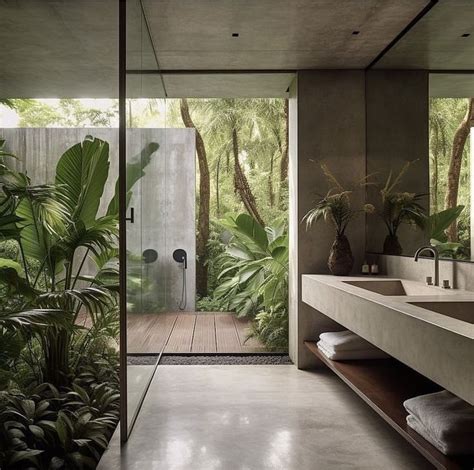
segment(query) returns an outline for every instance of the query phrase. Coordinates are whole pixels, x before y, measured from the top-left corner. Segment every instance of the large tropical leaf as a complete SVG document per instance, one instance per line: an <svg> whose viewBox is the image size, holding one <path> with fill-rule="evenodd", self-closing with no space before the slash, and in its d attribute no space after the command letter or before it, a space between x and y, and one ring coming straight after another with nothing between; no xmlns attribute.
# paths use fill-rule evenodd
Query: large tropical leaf
<svg viewBox="0 0 474 470"><path fill-rule="evenodd" d="M126 174L127 198L127 208L132 195L132 189L136 182L145 175L144 169L150 163L152 155L159 149L159 143L151 142L145 146L141 153L133 158L131 162L127 163ZM117 179L115 190L115 194L108 206L107 215L118 217L119 211L119 183Z"/></svg>
<svg viewBox="0 0 474 470"><path fill-rule="evenodd" d="M41 329L46 327L67 328L68 324L63 311L56 309L33 309L17 312L0 312L0 327L10 330L18 330L41 331Z"/></svg>
<svg viewBox="0 0 474 470"><path fill-rule="evenodd" d="M427 218L426 227L427 232L430 239L434 239L444 243L447 239L445 232L453 222L455 222L462 212L464 208L463 204L458 206L441 211L437 213L431 215Z"/></svg>
<svg viewBox="0 0 474 470"><path fill-rule="evenodd" d="M56 187L51 185L43 185L41 186L28 186L25 188L16 188L15 193L21 202L17 205L16 216L20 219L17 223L18 230L21 230L21 242L25 255L36 259L42 262L46 259L49 247L54 243L55 239L63 235L70 218L68 210L58 197L59 197Z"/></svg>
<svg viewBox="0 0 474 470"><path fill-rule="evenodd" d="M72 216L73 221L82 221L87 228L95 221L109 170L109 144L104 141L87 135L84 141L73 146L64 153L58 163L56 171L56 183Z"/></svg>
<svg viewBox="0 0 474 470"><path fill-rule="evenodd" d="M251 216L243 213L244 214L239 214L235 220L235 225L237 232L237 234L241 234L245 236L259 248L263 251L266 251L268 246L268 240L267 233L263 227Z"/></svg>

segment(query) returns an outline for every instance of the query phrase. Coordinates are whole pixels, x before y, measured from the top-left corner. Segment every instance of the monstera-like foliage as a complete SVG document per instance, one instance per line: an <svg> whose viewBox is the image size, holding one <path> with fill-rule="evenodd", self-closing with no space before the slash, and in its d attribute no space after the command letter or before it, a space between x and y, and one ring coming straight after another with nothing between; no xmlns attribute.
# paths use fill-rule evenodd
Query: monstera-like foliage
<svg viewBox="0 0 474 470"><path fill-rule="evenodd" d="M260 309L281 308L286 309L288 294L288 237L285 232L283 224L264 228L257 221L247 214L241 214L236 217L229 216L222 223L233 236L230 240L222 257L222 270L219 277L220 283L214 292L214 296L227 304L228 308L243 316L257 313Z"/></svg>

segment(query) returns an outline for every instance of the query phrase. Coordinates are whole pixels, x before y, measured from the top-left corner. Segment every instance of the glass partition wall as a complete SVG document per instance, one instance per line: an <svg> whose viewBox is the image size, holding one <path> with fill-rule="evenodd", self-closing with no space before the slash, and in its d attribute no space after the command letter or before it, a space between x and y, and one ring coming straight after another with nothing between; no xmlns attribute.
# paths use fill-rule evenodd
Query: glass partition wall
<svg viewBox="0 0 474 470"><path fill-rule="evenodd" d="M163 179L153 171L158 149L163 145L152 130L141 128L143 110L143 98L150 93L150 86L143 71L158 70L158 65L155 59L153 47L141 1L137 0L121 1L121 93L120 100L122 147L121 162L121 239L121 276L122 363L122 394L121 437L122 443L128 438L155 370L158 356L147 357L145 362L134 348L134 344L146 342L148 330L147 322L150 318L142 315L150 301L150 296L156 291L149 283L149 275L158 257L158 251L147 243L145 236L145 227L153 216L147 203L153 196L154 185L159 186ZM158 76L154 89L159 100L165 95ZM158 230L163 230L159 220L155 220L155 225Z"/></svg>
<svg viewBox="0 0 474 470"><path fill-rule="evenodd" d="M169 129L165 83L160 72L143 2L139 0L128 0L123 3L126 32L122 52L126 54L122 66L122 91L120 99L122 144L124 149L121 158L122 192L121 231L122 289L122 363L123 367L122 380L122 442L127 438L132 429L170 333L178 318L177 311L194 310L195 250L195 146L194 131L187 129Z"/></svg>

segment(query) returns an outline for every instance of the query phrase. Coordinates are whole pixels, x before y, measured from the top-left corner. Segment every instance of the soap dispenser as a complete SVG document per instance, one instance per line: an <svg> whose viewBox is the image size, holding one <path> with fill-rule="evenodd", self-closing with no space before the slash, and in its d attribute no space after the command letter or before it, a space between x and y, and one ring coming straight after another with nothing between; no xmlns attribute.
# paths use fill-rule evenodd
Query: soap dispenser
<svg viewBox="0 0 474 470"><path fill-rule="evenodd" d="M366 275L370 274L370 267L367 261L368 260L365 260L362 266L361 273L362 271L362 274Z"/></svg>

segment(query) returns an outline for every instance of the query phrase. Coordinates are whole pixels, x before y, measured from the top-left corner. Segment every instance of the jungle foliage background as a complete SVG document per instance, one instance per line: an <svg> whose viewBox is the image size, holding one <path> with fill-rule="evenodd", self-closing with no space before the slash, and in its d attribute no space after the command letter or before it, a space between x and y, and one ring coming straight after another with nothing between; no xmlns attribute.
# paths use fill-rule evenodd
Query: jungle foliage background
<svg viewBox="0 0 474 470"><path fill-rule="evenodd" d="M211 311L233 309L242 314L255 316L265 310L269 324L268 306L262 304L265 290L271 282L269 277L262 278L262 271L253 269L256 263L271 262L270 268L281 261L279 251L276 262L267 248L258 248L257 243L242 232L235 220L239 214L248 214L261 228L270 226L273 233L265 243L273 249L272 241L277 233L287 238L288 202L288 102L283 99L193 99L145 100L130 100L127 104L129 127L196 127L198 168L197 181L197 287L199 309ZM466 206L457 221L449 230L449 241L460 241L464 247L459 257L470 257L470 150L469 133L474 121L472 99L431 98L430 103L430 213L435 213L460 204ZM113 100L63 100L14 100L16 125L20 127L113 127L118 125L118 103ZM244 292L248 276L254 276L262 282L258 285L260 300L253 299L239 306L229 304L229 294L235 295L235 280L242 280L242 294L251 297L251 291ZM240 231L240 241L248 250L244 257L229 258L229 253L238 253L237 247L231 247L232 239L238 240ZM276 318L287 320L287 299L279 299ZM241 270L222 272L233 262L240 266ZM222 292L221 284L229 286L229 290ZM287 278L287 271L277 275ZM253 283L249 289L257 288ZM283 335L287 325L283 325Z"/></svg>
<svg viewBox="0 0 474 470"><path fill-rule="evenodd" d="M449 241L462 243L463 248L458 257L470 259L470 223L470 194L471 190L470 183L471 153L469 136L474 123L474 113L473 98L431 98L430 103L429 129L430 145L430 214L463 204L464 208L457 222L448 229L448 237Z"/></svg>

